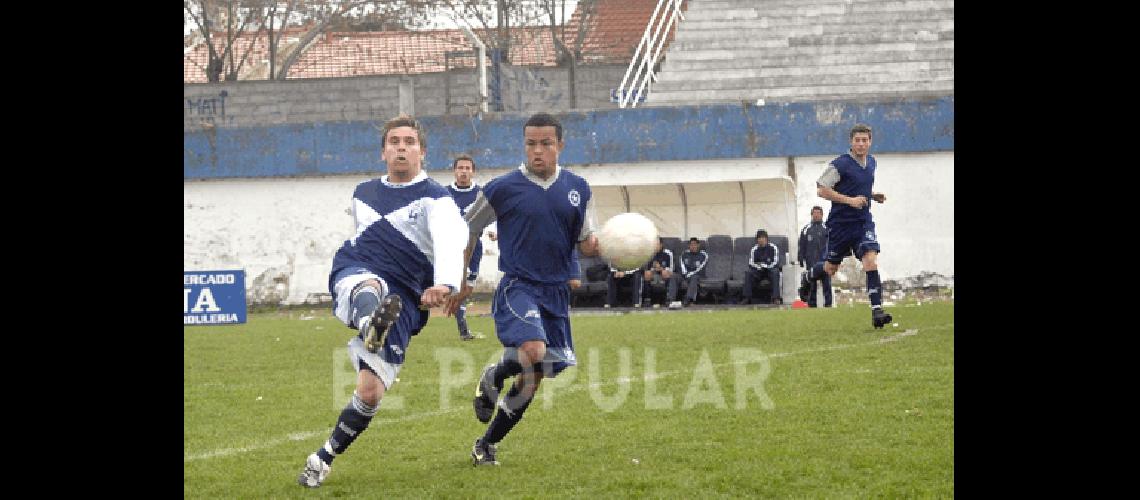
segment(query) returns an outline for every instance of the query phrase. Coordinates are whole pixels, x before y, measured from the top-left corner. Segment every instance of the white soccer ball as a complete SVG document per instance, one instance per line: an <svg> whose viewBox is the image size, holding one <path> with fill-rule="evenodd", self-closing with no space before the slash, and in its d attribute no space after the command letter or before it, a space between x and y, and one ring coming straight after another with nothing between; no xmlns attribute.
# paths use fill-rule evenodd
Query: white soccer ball
<svg viewBox="0 0 1140 500"><path fill-rule="evenodd" d="M597 234L599 249L602 256L609 261L613 268L622 271L640 267L647 263L656 252L658 240L658 231L653 222L641 214L633 212L617 214L604 223L601 229Z"/></svg>

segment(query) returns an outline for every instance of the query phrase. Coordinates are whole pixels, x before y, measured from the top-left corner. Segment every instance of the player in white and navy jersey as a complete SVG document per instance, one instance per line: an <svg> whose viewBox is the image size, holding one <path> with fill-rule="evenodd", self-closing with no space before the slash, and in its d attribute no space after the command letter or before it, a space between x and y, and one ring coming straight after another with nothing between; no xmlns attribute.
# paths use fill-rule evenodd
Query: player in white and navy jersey
<svg viewBox="0 0 1140 500"><path fill-rule="evenodd" d="M382 157L387 165L387 175L359 184L353 193L352 204L355 233L335 254L329 281L336 317L357 332L348 344L351 362L358 374L357 385L350 402L341 413L328 440L308 458L298 481L305 487L319 487L328 473L333 459L344 451L367 427L378 409L381 398L396 380L404 361L410 338L421 330L428 320L428 308L442 305L457 291L464 268L462 258L468 228L447 189L423 173L422 164L427 145L425 132L413 118L401 115L385 124L382 134Z"/></svg>
<svg viewBox="0 0 1140 500"><path fill-rule="evenodd" d="M873 193L873 187L877 163L873 155L869 154L872 141L872 129L866 124L857 124L850 131L850 151L832 160L817 182L817 194L832 202L826 225L829 230L825 260L817 263L802 273L799 294L802 300L806 301L813 280L821 279L823 275L834 276L845 256L852 255L861 261L867 277L867 291L871 303L873 328L881 328L892 321L892 316L882 309L882 298L881 281L877 267L877 257L881 250L875 232L875 227L870 210L872 200L883 204L886 198L883 193Z"/></svg>
<svg viewBox="0 0 1140 500"><path fill-rule="evenodd" d="M474 201L481 187L473 182L475 165L472 156L463 154L456 157L453 161L453 173L456 181L446 187L460 209L461 214L465 214L467 209ZM465 278L466 283L473 288L476 283L483 251L481 241L477 239ZM478 338L470 332L466 319L466 305L464 301L455 313L460 339L466 341Z"/></svg>
<svg viewBox="0 0 1140 500"><path fill-rule="evenodd" d="M500 269L504 274L496 290L492 309L497 335L505 350L499 363L487 367L481 375L473 404L477 418L484 423L491 422L484 435L476 440L472 450L474 465L497 464L496 446L523 416L543 378L553 377L576 362L569 315L569 280L573 275L573 253L576 247L583 257L598 255L591 188L584 179L558 165L558 156L564 147L561 123L548 113L537 113L523 125L526 162L516 170L488 181L465 217L470 227L470 239L465 257L469 256L477 238L488 224L497 220ZM500 402L493 420L492 414L506 378L520 375ZM471 289L465 286L461 294L449 300L448 311L453 312Z"/></svg>

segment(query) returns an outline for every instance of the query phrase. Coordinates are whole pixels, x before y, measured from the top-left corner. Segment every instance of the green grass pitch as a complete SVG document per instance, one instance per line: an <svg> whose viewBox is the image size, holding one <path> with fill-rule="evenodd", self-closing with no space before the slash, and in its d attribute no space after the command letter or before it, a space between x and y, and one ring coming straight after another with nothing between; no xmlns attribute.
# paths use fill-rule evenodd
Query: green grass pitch
<svg viewBox="0 0 1140 500"><path fill-rule="evenodd" d="M474 418L470 402L478 370L502 352L489 317L469 317L471 328L487 338L460 343L453 318L433 318L409 346L407 363L369 428L335 462L322 488L308 491L295 483L306 456L323 443L349 396L355 379L344 347L351 333L326 310L250 314L245 325L184 327L184 496L189 497L549 497L954 497L954 306L952 301L890 307L898 325L872 330L867 306L804 310L666 311L572 318L579 365L546 382L522 421L499 446L500 467L471 467L470 447L486 428Z"/></svg>

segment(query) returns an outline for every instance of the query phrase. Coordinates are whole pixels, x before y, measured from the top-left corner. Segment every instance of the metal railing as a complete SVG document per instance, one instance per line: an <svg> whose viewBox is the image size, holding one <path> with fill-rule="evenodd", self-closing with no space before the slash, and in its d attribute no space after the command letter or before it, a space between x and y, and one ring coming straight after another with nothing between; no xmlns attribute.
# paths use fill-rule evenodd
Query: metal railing
<svg viewBox="0 0 1140 500"><path fill-rule="evenodd" d="M658 80L654 68L659 60L662 50L676 20L684 18L680 8L683 0L658 0L657 4L624 76L617 90L620 108L636 107L637 103L644 101L652 85Z"/></svg>

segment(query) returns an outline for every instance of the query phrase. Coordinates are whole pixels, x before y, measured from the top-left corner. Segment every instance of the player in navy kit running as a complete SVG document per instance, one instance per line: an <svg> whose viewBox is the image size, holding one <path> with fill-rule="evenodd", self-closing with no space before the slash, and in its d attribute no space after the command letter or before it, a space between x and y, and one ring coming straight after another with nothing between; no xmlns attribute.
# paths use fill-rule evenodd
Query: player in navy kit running
<svg viewBox="0 0 1140 500"><path fill-rule="evenodd" d="M319 487L329 473L331 463L366 429L378 409L381 398L396 380L404 361L410 338L421 330L430 317L427 308L442 305L456 293L464 268L462 260L467 228L453 199L446 189L423 172L422 165L427 146L425 132L412 117L402 115L385 123L382 134L382 157L387 165L387 175L359 184L353 193L352 208L356 231L335 254L329 280L336 317L358 333L348 343L351 362L358 374L357 385L350 402L341 413L328 440L308 458L298 480L302 486Z"/></svg>
<svg viewBox="0 0 1140 500"><path fill-rule="evenodd" d="M471 454L475 465L497 464L496 446L523 416L543 378L553 377L576 362L569 315L569 281L575 245L582 256L598 255L591 188L583 178L558 166L558 157L564 146L561 123L548 113L537 113L524 124L526 162L516 170L488 181L465 217L469 225L470 237L465 258L469 255L480 232L493 221L497 221L500 254L499 268L504 274L496 290L492 309L497 335L505 349L500 362L487 367L480 376L473 404L477 419L489 425L484 435L476 439ZM519 375L501 401L492 421L496 402L506 378ZM460 294L449 300L448 311L452 313L471 290L465 286Z"/></svg>
<svg viewBox="0 0 1140 500"><path fill-rule="evenodd" d="M872 141L872 131L870 126L858 123L850 131L850 151L832 160L817 182L817 194L832 202L826 225L829 230L825 260L817 263L802 273L799 293L801 300L807 301L812 281L834 275L843 259L850 254L861 260L867 279L867 292L871 302L873 328L881 328L892 321L892 316L882 309L882 297L881 282L877 266L877 257L880 251L870 210L870 201L885 203L885 194L872 192L877 162L869 152Z"/></svg>
<svg viewBox="0 0 1140 500"><path fill-rule="evenodd" d="M453 162L453 171L456 181L447 187L463 215L467 209L474 201L481 187L473 182L475 165L473 158L467 155L458 155ZM477 239L465 280L467 285L473 287L476 283L483 251L481 241ZM470 332L466 319L466 305L464 301L455 313L460 339L466 341L478 338Z"/></svg>

